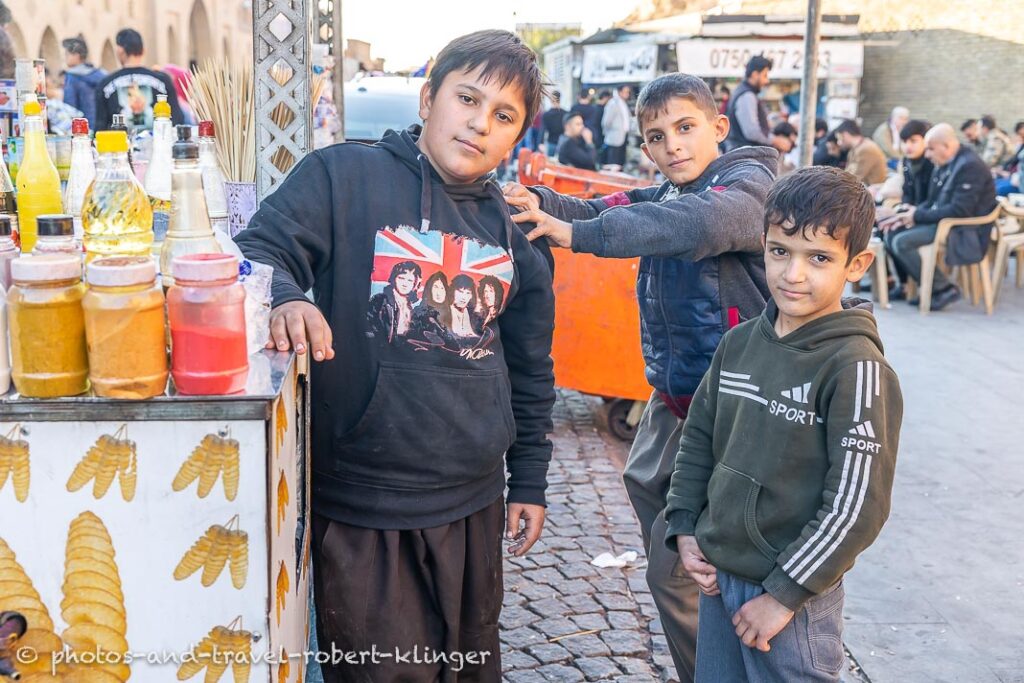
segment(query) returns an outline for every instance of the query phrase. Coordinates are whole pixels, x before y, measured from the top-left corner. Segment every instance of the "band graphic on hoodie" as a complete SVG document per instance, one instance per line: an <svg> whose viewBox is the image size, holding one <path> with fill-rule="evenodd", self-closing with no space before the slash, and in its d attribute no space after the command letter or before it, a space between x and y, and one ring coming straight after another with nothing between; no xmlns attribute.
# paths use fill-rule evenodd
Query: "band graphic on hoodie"
<svg viewBox="0 0 1024 683"><path fill-rule="evenodd" d="M411 345L416 351L439 351L457 354L471 360L477 360L494 354L488 348L494 340L493 324L503 310L514 275L513 261L506 250L500 246L485 244L472 238L434 230L423 232L407 226L381 228L376 235L367 334L393 344Z"/></svg>

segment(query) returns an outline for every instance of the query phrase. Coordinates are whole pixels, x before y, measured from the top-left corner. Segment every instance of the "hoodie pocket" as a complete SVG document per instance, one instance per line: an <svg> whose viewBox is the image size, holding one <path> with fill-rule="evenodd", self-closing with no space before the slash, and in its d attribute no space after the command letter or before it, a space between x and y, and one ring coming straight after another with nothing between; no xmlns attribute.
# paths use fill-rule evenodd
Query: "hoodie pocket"
<svg viewBox="0 0 1024 683"><path fill-rule="evenodd" d="M503 456L514 440L515 428L508 382L502 368L469 371L437 367L381 362L373 394L364 414L349 431L336 435L334 443L338 456L335 460L334 473L342 478L390 488L421 489L445 488L481 479L503 465Z"/></svg>
<svg viewBox="0 0 1024 683"><path fill-rule="evenodd" d="M721 525L732 524L736 528L743 527L747 538L765 558L774 561L780 551L772 546L761 533L757 517L757 504L762 487L760 483L752 477L723 464L718 464L709 482L708 493L709 499L717 502L719 507L729 511L717 522L722 529L727 528ZM734 519L741 514L743 519Z"/></svg>

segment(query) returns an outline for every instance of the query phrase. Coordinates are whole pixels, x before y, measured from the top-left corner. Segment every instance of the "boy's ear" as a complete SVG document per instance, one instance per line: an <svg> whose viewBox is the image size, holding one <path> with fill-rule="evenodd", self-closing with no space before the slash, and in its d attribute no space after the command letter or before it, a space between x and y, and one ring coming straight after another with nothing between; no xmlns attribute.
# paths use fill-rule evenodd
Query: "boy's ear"
<svg viewBox="0 0 1024 683"><path fill-rule="evenodd" d="M874 254L869 250L864 250L852 258L846 270L846 280L851 283L860 281L874 262ZM885 286L883 282L882 286Z"/></svg>
<svg viewBox="0 0 1024 683"><path fill-rule="evenodd" d="M762 252L766 251L766 233L762 232L760 242L761 242Z"/></svg>
<svg viewBox="0 0 1024 683"><path fill-rule="evenodd" d="M419 100L419 116L425 122L429 117L430 110L432 105L432 97L430 91L430 84L428 80L422 85Z"/></svg>
<svg viewBox="0 0 1024 683"><path fill-rule="evenodd" d="M648 146L646 142L642 142L640 147L645 155L651 162L656 164L655 160L648 149Z"/></svg>
<svg viewBox="0 0 1024 683"><path fill-rule="evenodd" d="M721 143L727 138L730 130L730 123L728 117L724 115L717 115L714 121L714 125L716 132L716 142Z"/></svg>

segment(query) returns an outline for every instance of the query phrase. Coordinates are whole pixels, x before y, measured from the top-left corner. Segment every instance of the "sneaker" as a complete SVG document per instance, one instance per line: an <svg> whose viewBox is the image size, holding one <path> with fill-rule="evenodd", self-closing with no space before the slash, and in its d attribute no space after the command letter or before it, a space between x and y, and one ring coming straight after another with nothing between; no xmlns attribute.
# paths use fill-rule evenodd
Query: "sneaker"
<svg viewBox="0 0 1024 683"><path fill-rule="evenodd" d="M932 311L939 311L956 302L961 299L961 293L958 287L952 285L938 293L933 295L931 307Z"/></svg>
<svg viewBox="0 0 1024 683"><path fill-rule="evenodd" d="M889 290L888 295L890 301L901 301L906 299L905 291L903 285L898 284Z"/></svg>

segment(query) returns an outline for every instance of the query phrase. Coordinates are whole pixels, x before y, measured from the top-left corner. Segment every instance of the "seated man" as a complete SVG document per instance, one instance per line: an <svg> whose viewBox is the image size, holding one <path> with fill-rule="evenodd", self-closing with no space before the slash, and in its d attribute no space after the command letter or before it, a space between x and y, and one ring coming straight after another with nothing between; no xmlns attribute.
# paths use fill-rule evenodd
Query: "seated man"
<svg viewBox="0 0 1024 683"><path fill-rule="evenodd" d="M831 166L838 168L845 168L847 157L847 152L839 147L835 131L827 132L817 140L815 150L813 156L813 165Z"/></svg>
<svg viewBox="0 0 1024 683"><path fill-rule="evenodd" d="M997 127L995 119L990 115L985 115L979 121L981 140L983 144L982 159L989 167L994 169L1003 165L1013 157L1015 148L1012 141L1007 133Z"/></svg>
<svg viewBox="0 0 1024 683"><path fill-rule="evenodd" d="M771 142L772 146L780 152L781 158L779 169L779 177L794 170L798 164L799 159L794 159L793 153L797 146L798 138L798 132L796 128L788 122L780 122L772 129Z"/></svg>
<svg viewBox="0 0 1024 683"><path fill-rule="evenodd" d="M994 170L996 190L998 196L1007 196L1012 193L1018 193L1024 191L1024 156L1024 121L1018 121L1015 127L1018 145L1014 154L1002 167Z"/></svg>
<svg viewBox="0 0 1024 683"><path fill-rule="evenodd" d="M947 124L938 124L927 132L925 140L928 155L935 166L931 179L927 198L919 206L913 206L881 222L880 227L887 235L886 240L891 254L909 276L920 282L922 266L918 248L934 242L938 222L944 218L981 216L989 213L996 205L994 184L989 169L975 152L961 143L952 127ZM951 266L966 265L980 261L985 255L990 237L991 225L974 228L958 228L950 234L946 247L946 262ZM932 310L940 310L960 299L960 290L936 267L933 283ZM917 299L907 301L912 305L918 305ZM901 227L910 228L901 232L895 230Z"/></svg>
<svg viewBox="0 0 1024 683"><path fill-rule="evenodd" d="M879 146L887 157L890 168L896 169L897 163L901 157L901 141L899 136L902 129L910 119L910 112L906 107L898 106L892 110L889 118L875 129L872 138Z"/></svg>
<svg viewBox="0 0 1024 683"><path fill-rule="evenodd" d="M572 112L563 117L563 132L558 142L557 153L558 161L563 164L587 170L597 170L597 153L593 143L593 139L591 131L585 127L583 117L580 112Z"/></svg>
<svg viewBox="0 0 1024 683"><path fill-rule="evenodd" d="M979 120L974 118L965 120L961 125L960 129L963 140L979 155L984 151L984 142L981 138Z"/></svg>
<svg viewBox="0 0 1024 683"><path fill-rule="evenodd" d="M835 130L837 141L840 148L848 151L848 158L845 170L853 175L866 185L871 185L884 182L888 174L885 154L874 141L864 136L859 125L854 120L846 119Z"/></svg>

